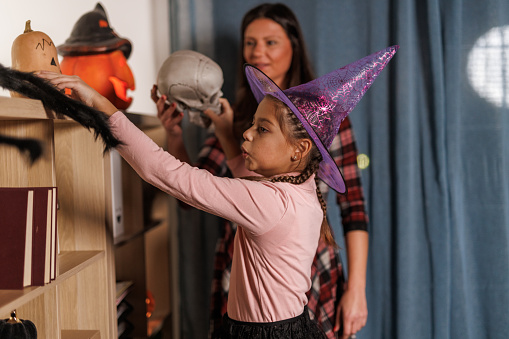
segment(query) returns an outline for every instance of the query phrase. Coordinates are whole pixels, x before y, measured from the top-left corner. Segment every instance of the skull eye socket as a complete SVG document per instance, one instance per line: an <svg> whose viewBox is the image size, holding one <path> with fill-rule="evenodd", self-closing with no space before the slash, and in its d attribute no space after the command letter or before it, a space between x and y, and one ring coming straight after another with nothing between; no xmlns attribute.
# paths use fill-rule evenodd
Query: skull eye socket
<svg viewBox="0 0 509 339"><path fill-rule="evenodd" d="M218 92L214 94L210 97L210 103L216 103L218 101L221 94L221 92Z"/></svg>
<svg viewBox="0 0 509 339"><path fill-rule="evenodd" d="M201 104L202 99L194 89L188 86L179 85L175 85L170 88L170 93L169 97L174 99L182 103L191 108L195 108Z"/></svg>

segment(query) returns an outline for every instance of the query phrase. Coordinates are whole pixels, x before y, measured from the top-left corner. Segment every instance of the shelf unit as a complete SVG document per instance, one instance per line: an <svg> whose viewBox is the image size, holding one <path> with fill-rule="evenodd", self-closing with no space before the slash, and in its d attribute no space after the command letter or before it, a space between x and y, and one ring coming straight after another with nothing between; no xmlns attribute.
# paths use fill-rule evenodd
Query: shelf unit
<svg viewBox="0 0 509 339"><path fill-rule="evenodd" d="M171 197L143 181L129 165L122 158L122 184L124 233L114 239L115 269L117 280L134 282L132 289L125 299L134 308L127 317L134 327L131 335L136 338L143 337L160 330L161 325L165 327L164 337L168 336L169 332L171 311L170 294L171 280L169 243L170 221L169 223ZM160 146L165 148L166 142L165 132L157 118L139 114L125 113L130 120ZM155 302L155 307L150 317L146 317L147 311L146 302L147 290L153 295Z"/></svg>
<svg viewBox="0 0 509 339"><path fill-rule="evenodd" d="M106 192L109 179L105 170L108 154L104 154L101 140L95 140L93 133L71 120L56 116L53 112L45 110L40 101L21 98L0 97L0 134L16 137L35 138L42 142L44 150L43 156L33 164L15 147L0 145L0 187L58 186L58 210L57 214L59 243L58 278L42 287L28 287L21 290L0 290L0 318L7 318L11 310L16 309L19 318L32 320L37 327L39 339L94 338L117 338L115 298L115 273L113 240L108 225Z"/></svg>
<svg viewBox="0 0 509 339"><path fill-rule="evenodd" d="M33 164L17 148L0 144L0 187L57 186L59 208L57 214L59 243L58 278L42 287L28 287L21 290L0 290L0 319L7 318L12 310L16 308L19 319L29 319L36 324L39 339L96 338L117 338L116 280L130 280L135 284L125 299L134 307L128 317L134 326L132 336L138 338L148 337L147 332L158 330L163 323L167 329L171 315L170 290L172 286L170 267L169 239L170 235L170 205L172 198L144 182L126 162L122 159L122 177L124 233L114 239L112 230L111 175L109 153L105 153L101 139L96 140L91 132L70 119L59 117L44 108L40 100L0 97L0 134L14 137L38 139L43 143L44 155ZM165 134L156 117L125 113L132 121L161 146L165 146ZM150 318L146 317L147 308L145 303L147 290L154 294L155 308Z"/></svg>

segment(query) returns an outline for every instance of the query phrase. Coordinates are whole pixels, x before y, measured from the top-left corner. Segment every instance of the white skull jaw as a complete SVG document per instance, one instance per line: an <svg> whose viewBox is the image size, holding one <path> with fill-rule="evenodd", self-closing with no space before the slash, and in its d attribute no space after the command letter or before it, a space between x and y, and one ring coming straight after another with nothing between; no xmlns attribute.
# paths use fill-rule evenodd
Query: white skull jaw
<svg viewBox="0 0 509 339"><path fill-rule="evenodd" d="M157 85L160 93L166 95L169 102L175 102L179 111L188 113L190 122L206 128L210 125L210 120L201 113L206 109L210 109L218 115L221 111L221 107L219 99L222 95L221 88L223 84L223 74L221 68L212 60L204 55L194 51L188 50L183 50L172 53L166 60L161 67L158 73Z"/></svg>

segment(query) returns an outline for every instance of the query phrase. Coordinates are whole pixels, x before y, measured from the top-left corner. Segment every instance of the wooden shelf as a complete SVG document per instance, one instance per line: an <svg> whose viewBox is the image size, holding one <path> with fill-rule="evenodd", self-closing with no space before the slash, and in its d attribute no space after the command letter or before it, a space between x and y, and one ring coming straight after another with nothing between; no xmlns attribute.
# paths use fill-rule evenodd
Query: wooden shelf
<svg viewBox="0 0 509 339"><path fill-rule="evenodd" d="M2 107L2 111L0 115L0 120L14 120L37 119L52 119L55 115L51 112L45 110L43 105L41 101L37 100L28 99L20 98L16 98L0 97L0 107Z"/></svg>
<svg viewBox="0 0 509 339"><path fill-rule="evenodd" d="M125 280L134 282L131 292L126 296L126 301L134 308L127 318L134 327L131 334L135 338L146 338L149 333L157 332L164 324L163 320L170 319L169 315L171 310L170 295L171 282L170 277L169 225L170 197L165 193L143 181L126 162L122 159L122 179L124 234L114 239L115 261L116 276L118 280ZM127 113L127 117L160 146L164 148L166 143L166 134L157 118ZM151 293L156 303L151 317L147 319L147 290ZM165 333L163 337L170 335Z"/></svg>
<svg viewBox="0 0 509 339"><path fill-rule="evenodd" d="M100 332L96 330L62 330L61 333L61 339L101 339Z"/></svg>
<svg viewBox="0 0 509 339"><path fill-rule="evenodd" d="M52 282L43 286L33 286L25 288L21 290L0 290L0 314L6 314L44 293L46 291L53 288L66 279L76 274L80 271L91 265L98 260L104 257L104 252L100 251L77 251L73 252L69 251L60 253L58 260L59 262L59 276Z"/></svg>
<svg viewBox="0 0 509 339"><path fill-rule="evenodd" d="M59 254L57 279L44 286L27 287L21 290L0 290L0 318L6 318L12 310L16 308L19 318L32 320L36 325L39 339L75 339L118 338L115 281L131 280L134 284L126 299L134 308L128 316L133 325L133 337L147 337L148 328L157 331L162 324L161 319L171 318L169 248L169 198L159 191L148 191L140 177L126 164L122 168L122 176L124 235L113 240L112 232L112 177L110 153L104 153L104 146L100 137L96 140L93 132L84 128L72 120L45 109L40 101L31 99L0 97L0 134L13 137L37 139L43 144L43 155L33 164L16 148L0 143L0 187L57 187L59 207L57 214ZM157 118L127 113L128 117L161 146L166 142L165 133ZM155 297L155 309L150 322L146 318L146 303L147 289Z"/></svg>
<svg viewBox="0 0 509 339"><path fill-rule="evenodd" d="M128 234L124 234L114 238L114 245L117 247L121 246L134 239L138 237L143 235L151 230L161 224L161 220L155 220L150 223L151 224L146 225L141 229L137 231Z"/></svg>
<svg viewBox="0 0 509 339"><path fill-rule="evenodd" d="M0 144L0 187L57 187L59 207L57 214L58 244L60 251L57 261L57 278L44 286L33 286L18 290L0 290L0 318L4 318L15 308L19 318L33 321L37 328L39 339L94 338L117 338L115 296L115 271L112 236L106 225L112 221L106 211L112 204L107 198L110 187L106 184L109 179L105 164L109 161L109 153L105 154L102 140L94 138L94 133L75 122L45 109L40 101L32 99L0 97L0 134L13 137L37 139L42 143L43 155L32 164L16 147Z"/></svg>
<svg viewBox="0 0 509 339"><path fill-rule="evenodd" d="M55 281L59 282L60 280L64 280L71 276L76 274L80 271L92 264L96 261L104 257L104 251L65 251L60 253L59 258L59 275Z"/></svg>

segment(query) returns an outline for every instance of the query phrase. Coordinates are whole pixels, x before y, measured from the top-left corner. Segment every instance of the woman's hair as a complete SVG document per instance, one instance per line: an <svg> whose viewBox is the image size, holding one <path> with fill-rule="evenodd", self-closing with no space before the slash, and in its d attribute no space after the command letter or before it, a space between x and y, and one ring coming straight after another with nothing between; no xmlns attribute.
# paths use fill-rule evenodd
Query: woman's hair
<svg viewBox="0 0 509 339"><path fill-rule="evenodd" d="M287 105L281 101L270 95L265 96L274 103L276 107L276 115L280 127L287 140L290 144L295 144L302 139L310 139L309 135L300 121ZM312 174L316 173L323 158L317 146L312 141L312 147L307 157L303 160L307 162L305 167L299 176L283 176L272 178L270 182L287 182L295 184L301 184L310 178ZM336 247L337 246L326 218L327 206L319 188L317 176L315 176L317 195L323 211L323 218L320 232L327 244Z"/></svg>
<svg viewBox="0 0 509 339"><path fill-rule="evenodd" d="M262 18L270 19L279 24L285 31L291 43L293 55L290 67L286 75L282 89L286 89L312 80L314 76L307 52L301 28L299 23L295 15L290 8L281 3L271 4L266 3L253 8L244 15L241 26L241 47L238 65L239 69L237 73L239 77L238 82L238 89L236 94L234 124L234 133L240 140L243 132L249 128L251 122L257 107L257 103L254 96L251 91L243 68L246 62L243 51L245 41L244 36L246 29L254 20Z"/></svg>

